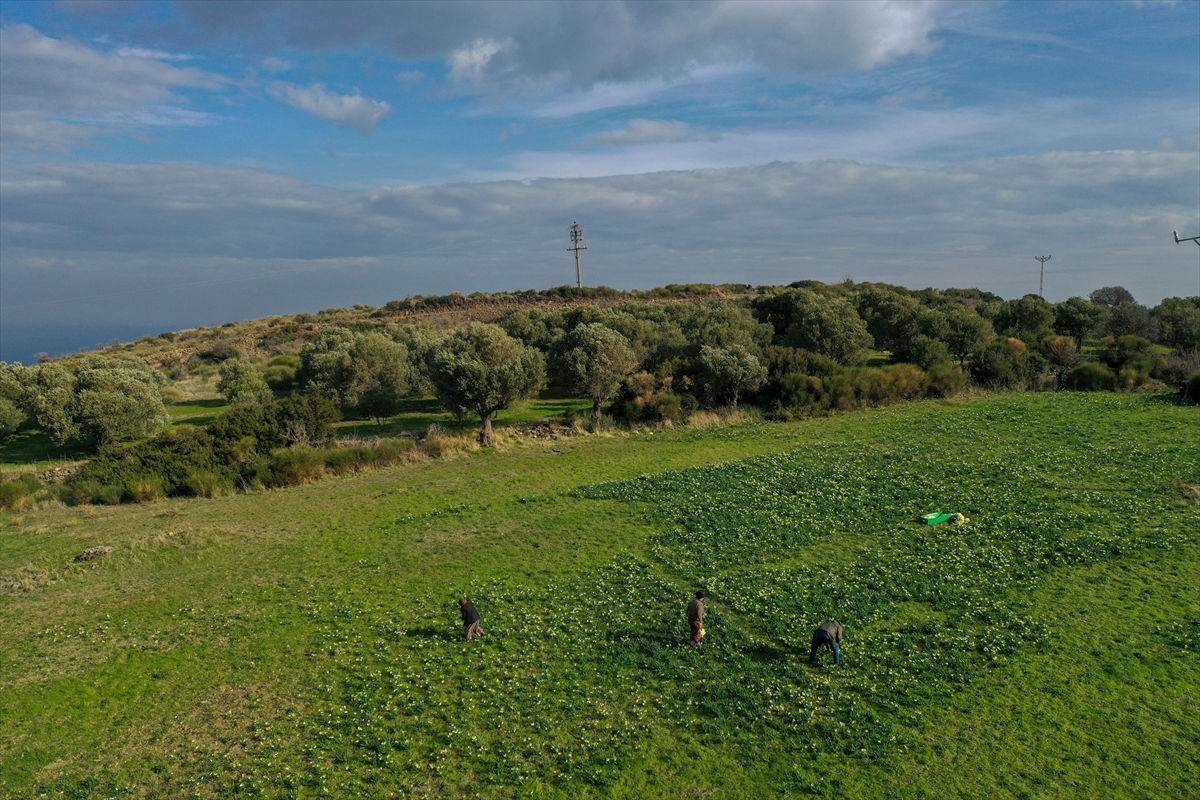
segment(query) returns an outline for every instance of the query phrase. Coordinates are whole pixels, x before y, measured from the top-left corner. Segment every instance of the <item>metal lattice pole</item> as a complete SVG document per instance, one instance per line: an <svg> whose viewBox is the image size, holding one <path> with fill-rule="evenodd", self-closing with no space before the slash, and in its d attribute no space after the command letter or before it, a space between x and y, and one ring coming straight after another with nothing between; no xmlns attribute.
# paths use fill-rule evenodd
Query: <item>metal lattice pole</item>
<svg viewBox="0 0 1200 800"><path fill-rule="evenodd" d="M582 288L582 283L580 259L579 251L588 249L581 245L582 239L582 229L578 222L574 222L570 229L570 235L573 247L567 248L568 252L574 250L577 273L577 288Z"/></svg>
<svg viewBox="0 0 1200 800"><path fill-rule="evenodd" d="M1044 297L1044 263L1052 258L1049 254L1045 256L1035 256L1034 258L1039 261L1041 266L1039 282L1039 297Z"/></svg>

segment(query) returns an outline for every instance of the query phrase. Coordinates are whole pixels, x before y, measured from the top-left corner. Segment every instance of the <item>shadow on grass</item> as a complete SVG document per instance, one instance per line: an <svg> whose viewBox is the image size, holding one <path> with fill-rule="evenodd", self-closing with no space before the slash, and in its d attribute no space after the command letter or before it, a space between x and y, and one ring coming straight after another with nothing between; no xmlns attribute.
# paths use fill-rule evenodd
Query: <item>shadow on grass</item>
<svg viewBox="0 0 1200 800"><path fill-rule="evenodd" d="M0 450L0 464L9 465L19 465L58 460L75 461L93 457L96 453L95 444L90 440L71 440L58 447L48 435L27 422L18 431Z"/></svg>
<svg viewBox="0 0 1200 800"><path fill-rule="evenodd" d="M410 628L406 630L405 637L416 637L446 641L454 642L463 641L463 636L460 630L452 632L445 627L425 626L424 627Z"/></svg>

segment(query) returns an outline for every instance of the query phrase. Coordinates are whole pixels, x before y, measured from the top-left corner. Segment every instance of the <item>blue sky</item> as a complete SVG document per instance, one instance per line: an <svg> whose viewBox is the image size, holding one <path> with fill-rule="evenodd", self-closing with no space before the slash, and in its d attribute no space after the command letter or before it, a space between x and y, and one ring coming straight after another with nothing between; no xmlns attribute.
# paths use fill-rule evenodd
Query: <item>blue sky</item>
<svg viewBox="0 0 1200 800"><path fill-rule="evenodd" d="M1050 253L1046 295L1051 301L1119 282L1145 302L1197 292L1200 254L1174 245L1169 233L1200 234L1200 3L954 3L230 3L5 2L0 22L0 358L30 358L26 350L71 349L115 336L436 292L544 288L573 280L565 229L576 219L585 226L585 281L637 289L679 281L788 282L799 278L885 280L912 286L978 286L1010 297L1037 290L1035 254Z"/></svg>

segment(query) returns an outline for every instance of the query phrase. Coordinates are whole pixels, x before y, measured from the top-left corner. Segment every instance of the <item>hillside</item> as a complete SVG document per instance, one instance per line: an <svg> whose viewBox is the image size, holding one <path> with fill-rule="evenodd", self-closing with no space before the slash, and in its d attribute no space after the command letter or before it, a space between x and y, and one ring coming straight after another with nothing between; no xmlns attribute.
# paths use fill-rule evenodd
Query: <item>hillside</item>
<svg viewBox="0 0 1200 800"><path fill-rule="evenodd" d="M835 797L1181 797L1200 772L1200 608L1194 588L1200 581L1200 417L1151 395L1030 393L913 403L800 422L634 432L627 436L524 443L271 492L110 507L52 506L0 517L0 796L290 797L768 797L800 794ZM833 615L846 625L842 667L805 665L811 628ZM710 593L709 635L699 651L687 648L683 606L697 587ZM454 601L463 594L479 604L486 634L467 647ZM916 514L938 509L963 511L967 525L920 526ZM95 561L73 561L85 547L115 548Z"/></svg>
<svg viewBox="0 0 1200 800"><path fill-rule="evenodd" d="M265 358L298 352L302 345L315 341L321 330L335 325L368 329L390 323L422 324L451 329L473 321L491 321L514 309L536 309L552 311L582 306L610 307L623 302L703 302L737 298L752 290L741 284L693 284L668 286L645 291L611 289L607 287L577 289L568 285L549 290L491 293L475 292L465 295L456 292L445 296L412 296L376 307L358 303L351 308L331 308L317 312L278 316L168 332L134 342L118 343L102 349L109 355L130 355L145 359L152 366L172 370L196 361L214 363L234 353L247 358ZM68 361L79 356L65 356Z"/></svg>

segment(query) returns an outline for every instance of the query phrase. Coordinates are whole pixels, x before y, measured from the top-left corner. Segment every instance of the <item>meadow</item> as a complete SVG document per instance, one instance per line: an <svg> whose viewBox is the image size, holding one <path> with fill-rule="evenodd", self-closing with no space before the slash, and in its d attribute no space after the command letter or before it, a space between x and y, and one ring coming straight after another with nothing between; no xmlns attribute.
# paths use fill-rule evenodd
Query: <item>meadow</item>
<svg viewBox="0 0 1200 800"><path fill-rule="evenodd" d="M1025 393L917 402L799 422L754 423L521 442L269 492L111 507L43 507L0 519L0 797L1184 797L1200 782L1200 417L1151 394ZM811 629L833 615L846 626L842 668L806 664ZM685 603L697 588L710 594L708 637L698 650L686 645ZM465 646L454 599L470 596L483 613L484 637ZM915 517L932 510L961 511L968 524L922 526ZM93 544L116 548L97 561L72 560Z"/></svg>

